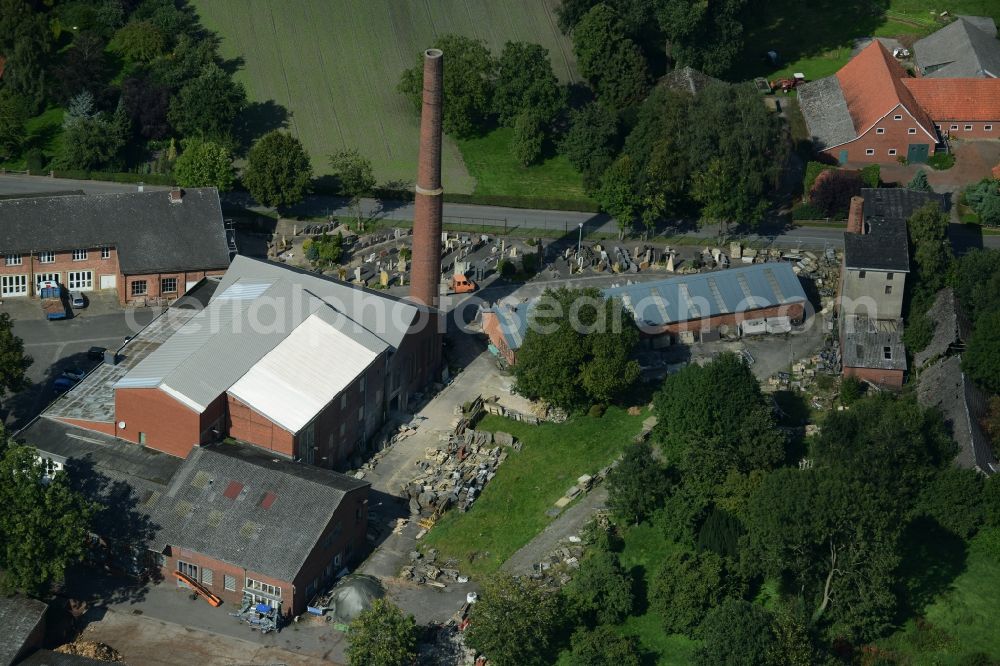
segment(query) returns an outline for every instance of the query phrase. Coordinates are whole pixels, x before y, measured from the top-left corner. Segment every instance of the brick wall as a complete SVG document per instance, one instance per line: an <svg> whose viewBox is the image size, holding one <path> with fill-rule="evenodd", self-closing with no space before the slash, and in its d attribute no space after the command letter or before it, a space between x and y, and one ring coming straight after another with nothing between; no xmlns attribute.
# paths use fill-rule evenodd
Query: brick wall
<svg viewBox="0 0 1000 666"><path fill-rule="evenodd" d="M228 393L226 397L228 407L227 428L229 436L265 449L272 450L285 456L295 458L298 454L295 445L295 439L291 433L270 421L267 417L254 410L238 399Z"/></svg>
<svg viewBox="0 0 1000 666"><path fill-rule="evenodd" d="M179 570L178 561L197 566L199 582L207 589L227 603L238 607L242 601L247 577L281 588L282 609L286 615L296 612L296 588L292 582L278 579L229 563L212 558L192 550L172 545L166 548L165 561L161 571L165 580L172 581L173 585L182 586L179 580L172 573ZM232 576L235 590L225 590L225 575ZM210 584L205 580L204 569L210 570L212 579Z"/></svg>
<svg viewBox="0 0 1000 666"><path fill-rule="evenodd" d="M734 329L741 322L746 320L786 316L796 325L802 323L804 316L804 306L801 302L791 304L750 310L683 322L669 324L657 327L643 327L642 332L649 336L668 334L675 336L681 332L687 331L696 332L705 332L717 329L724 325Z"/></svg>
<svg viewBox="0 0 1000 666"><path fill-rule="evenodd" d="M156 388L128 388L115 390L116 436L136 444L140 444L140 432L144 437L143 445L185 459L193 446L216 439L211 432L212 427L225 428L224 416L226 405L225 396L221 396L210 404L202 414L179 402L166 393ZM117 427L123 420L127 426L123 429Z"/></svg>
<svg viewBox="0 0 1000 666"><path fill-rule="evenodd" d="M37 253L20 255L20 265L7 266L7 256L0 260L0 275L25 275L27 283L27 292L24 296L35 296L36 275L56 274L59 282L68 289L70 280L70 273L91 272L91 288L73 286L74 290L87 291L95 291L100 290L102 275L114 276L116 287L119 273L118 255L115 247L109 247L109 257L103 260L100 247L86 248L86 259L73 260L73 250L52 251L52 262L42 263L42 253Z"/></svg>
<svg viewBox="0 0 1000 666"><path fill-rule="evenodd" d="M956 139L1000 139L1000 120L983 122L979 121L934 120L943 135Z"/></svg>
<svg viewBox="0 0 1000 666"><path fill-rule="evenodd" d="M147 301L163 298L173 300L180 297L187 290L187 284L196 282L207 276L223 275L226 270L210 270L208 271L194 271L142 274L119 277L119 300L121 304L145 305ZM165 291L161 288L171 284L164 284L164 280L174 280L174 291ZM145 283L145 293L136 293L136 283ZM142 292L143 288L137 291Z"/></svg>
<svg viewBox="0 0 1000 666"><path fill-rule="evenodd" d="M823 151L832 158L839 161L841 151L848 151L848 162L857 163L895 163L899 157L907 157L908 145L913 144L925 144L929 145L928 156L933 154L936 141L929 136L905 107L899 105L863 135L853 141ZM895 149L896 154L890 156L889 149ZM869 149L875 152L871 155L866 154ZM912 129L916 130L913 135L908 132ZM895 116L901 116L901 120L895 120ZM878 133L879 129L884 130L883 134ZM934 128L925 128L930 132Z"/></svg>
<svg viewBox="0 0 1000 666"><path fill-rule="evenodd" d="M492 312L484 312L482 316L482 327L484 332L488 337L491 343L503 356L509 365L514 365L516 358L515 352L509 348L503 334L498 316Z"/></svg>

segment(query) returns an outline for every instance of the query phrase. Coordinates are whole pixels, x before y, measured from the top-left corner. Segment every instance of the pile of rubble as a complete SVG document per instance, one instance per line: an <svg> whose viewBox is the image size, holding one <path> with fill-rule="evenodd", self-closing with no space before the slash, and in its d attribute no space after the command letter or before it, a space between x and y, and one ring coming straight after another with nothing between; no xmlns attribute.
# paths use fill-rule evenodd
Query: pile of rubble
<svg viewBox="0 0 1000 666"><path fill-rule="evenodd" d="M438 566L436 549L430 548L425 555L416 550L409 553L410 564L402 568L400 572L400 578L420 584L425 584L436 587L444 588L448 582L455 583L468 583L468 578L461 575L460 571L455 567L457 560L450 560Z"/></svg>
<svg viewBox="0 0 1000 666"><path fill-rule="evenodd" d="M93 641L81 640L59 646L54 651L58 653L88 658L99 662L121 663L125 662L122 655L115 649L103 643Z"/></svg>
<svg viewBox="0 0 1000 666"><path fill-rule="evenodd" d="M465 645L464 634L453 622L435 629L432 634L418 645L418 664L432 664L436 666L473 666L476 662L476 652Z"/></svg>
<svg viewBox="0 0 1000 666"><path fill-rule="evenodd" d="M433 521L451 507L456 506L463 511L467 510L479 495L486 483L493 478L498 467L508 456L507 447L520 450L520 444L508 433L500 432L494 433L466 429L459 434L448 435L446 444L436 447L427 447L424 460L417 463L420 471L416 477L402 488L403 495L408 498L411 514Z"/></svg>

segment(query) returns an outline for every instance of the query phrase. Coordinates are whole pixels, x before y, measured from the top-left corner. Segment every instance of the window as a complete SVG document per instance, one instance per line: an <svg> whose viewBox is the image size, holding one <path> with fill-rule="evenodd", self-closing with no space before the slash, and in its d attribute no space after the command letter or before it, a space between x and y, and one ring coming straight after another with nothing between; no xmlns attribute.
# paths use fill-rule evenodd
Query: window
<svg viewBox="0 0 1000 666"><path fill-rule="evenodd" d="M893 280L894 274L895 273L889 272L886 276L887 281L889 281Z"/></svg>
<svg viewBox="0 0 1000 666"><path fill-rule="evenodd" d="M964 130L966 131L970 131L973 129L973 125L969 124L967 124L964 126Z"/></svg>
<svg viewBox="0 0 1000 666"><path fill-rule="evenodd" d="M957 124L952 124L950 127L951 130L958 130L958 128L959 128Z"/></svg>
<svg viewBox="0 0 1000 666"><path fill-rule="evenodd" d="M891 149L888 149L888 155L890 156L894 156L897 154L897 150L893 148L889 148Z"/></svg>
<svg viewBox="0 0 1000 666"><path fill-rule="evenodd" d="M22 263L22 256L19 254L11 254L5 256L5 262L7 266L20 266Z"/></svg>
<svg viewBox="0 0 1000 666"><path fill-rule="evenodd" d="M177 293L177 278L161 278L161 293Z"/></svg>
<svg viewBox="0 0 1000 666"><path fill-rule="evenodd" d="M867 150L866 148L865 154L870 156L875 154L875 150L872 148L868 148Z"/></svg>
<svg viewBox="0 0 1000 666"><path fill-rule="evenodd" d="M334 556L334 560L333 561L334 567L337 567L341 566L342 560L342 553L339 553Z"/></svg>
<svg viewBox="0 0 1000 666"><path fill-rule="evenodd" d="M887 346L883 347L883 355L885 360L892 360L892 352L891 347Z"/></svg>
<svg viewBox="0 0 1000 666"><path fill-rule="evenodd" d="M940 124L935 124L935 129L937 130L941 130L942 128Z"/></svg>
<svg viewBox="0 0 1000 666"><path fill-rule="evenodd" d="M8 275L0 276L0 296L13 296L26 295L28 290L27 287L27 275Z"/></svg>
<svg viewBox="0 0 1000 666"><path fill-rule="evenodd" d="M866 275L866 271L862 270L863 271L859 271L858 277L860 278L858 279L865 279Z"/></svg>
<svg viewBox="0 0 1000 666"><path fill-rule="evenodd" d="M147 280L136 280L131 283L131 296L141 296L147 293Z"/></svg>
<svg viewBox="0 0 1000 666"><path fill-rule="evenodd" d="M876 130L876 134L883 135L881 134L885 134L885 128L877 128Z"/></svg>
<svg viewBox="0 0 1000 666"><path fill-rule="evenodd" d="M892 286L890 285L886 285L885 288L885 294L887 295L891 295L892 291Z"/></svg>
<svg viewBox="0 0 1000 666"><path fill-rule="evenodd" d="M347 397L346 393L343 393L341 397L340 406L342 410L346 408L347 401Z"/></svg>
<svg viewBox="0 0 1000 666"><path fill-rule="evenodd" d="M67 285L70 290L90 290L93 286L93 271L70 271L67 275Z"/></svg>
<svg viewBox="0 0 1000 666"><path fill-rule="evenodd" d="M902 115L898 115L898 114L893 116L893 120L898 121L902 120Z"/></svg>
<svg viewBox="0 0 1000 666"><path fill-rule="evenodd" d="M986 131L988 132L993 130L993 126L989 124L985 125L984 126L984 131Z"/></svg>
<svg viewBox="0 0 1000 666"><path fill-rule="evenodd" d="M101 246L101 259L109 259L111 256L111 246Z"/></svg>
<svg viewBox="0 0 1000 666"><path fill-rule="evenodd" d="M78 249L73 251L73 261L79 261L86 260L88 256L88 253L86 249Z"/></svg>
<svg viewBox="0 0 1000 666"><path fill-rule="evenodd" d="M358 420L360 421L364 421L364 406L360 406L358 410Z"/></svg>
<svg viewBox="0 0 1000 666"><path fill-rule="evenodd" d="M246 578L246 589L258 592L276 598L281 598L281 588L259 581L250 578Z"/></svg>
<svg viewBox="0 0 1000 666"><path fill-rule="evenodd" d="M359 391L364 394L366 384L365 383L365 377L361 377L359 384Z"/></svg>
<svg viewBox="0 0 1000 666"><path fill-rule="evenodd" d="M227 574L224 577L224 589L228 591L235 591L236 587L236 581L235 577Z"/></svg>
<svg viewBox="0 0 1000 666"><path fill-rule="evenodd" d="M342 422L340 425L340 436L343 437L345 433L346 427L345 423Z"/></svg>
<svg viewBox="0 0 1000 666"><path fill-rule="evenodd" d="M213 584L214 572L210 569L206 568L202 570L202 577L201 581L203 585L211 587Z"/></svg>
<svg viewBox="0 0 1000 666"><path fill-rule="evenodd" d="M53 251L44 251L39 253L39 263L45 264L50 263L54 263L55 259L55 255Z"/></svg>
<svg viewBox="0 0 1000 666"><path fill-rule="evenodd" d="M144 446L146 443L146 433L142 432L138 432L138 444Z"/></svg>
<svg viewBox="0 0 1000 666"><path fill-rule="evenodd" d="M198 580L198 567L199 566L178 560L177 565L177 570L182 574L196 581Z"/></svg>
<svg viewBox="0 0 1000 666"><path fill-rule="evenodd" d="M908 134L912 134L911 135L918 133L917 132L916 128L908 128Z"/></svg>

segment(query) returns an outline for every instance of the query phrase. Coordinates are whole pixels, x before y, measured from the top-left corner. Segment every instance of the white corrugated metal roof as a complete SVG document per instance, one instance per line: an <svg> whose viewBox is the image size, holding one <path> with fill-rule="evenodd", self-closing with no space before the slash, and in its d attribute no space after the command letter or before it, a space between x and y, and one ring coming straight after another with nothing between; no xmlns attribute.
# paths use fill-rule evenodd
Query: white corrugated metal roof
<svg viewBox="0 0 1000 666"><path fill-rule="evenodd" d="M310 422L318 412L354 381L380 354L357 342L315 314L308 318L257 363L229 389L229 393L290 432L296 433Z"/></svg>

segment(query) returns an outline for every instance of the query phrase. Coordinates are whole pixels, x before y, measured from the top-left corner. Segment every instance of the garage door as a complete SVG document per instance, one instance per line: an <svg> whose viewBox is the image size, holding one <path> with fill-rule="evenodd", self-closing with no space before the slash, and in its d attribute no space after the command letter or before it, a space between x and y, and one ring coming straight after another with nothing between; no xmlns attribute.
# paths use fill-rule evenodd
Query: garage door
<svg viewBox="0 0 1000 666"><path fill-rule="evenodd" d="M40 290L40 284L43 282L54 282L58 283L61 282L60 273L56 272L57 273L35 273L35 293L38 294Z"/></svg>
<svg viewBox="0 0 1000 666"><path fill-rule="evenodd" d="M100 289L104 290L109 289L116 289L116 275L100 275Z"/></svg>

